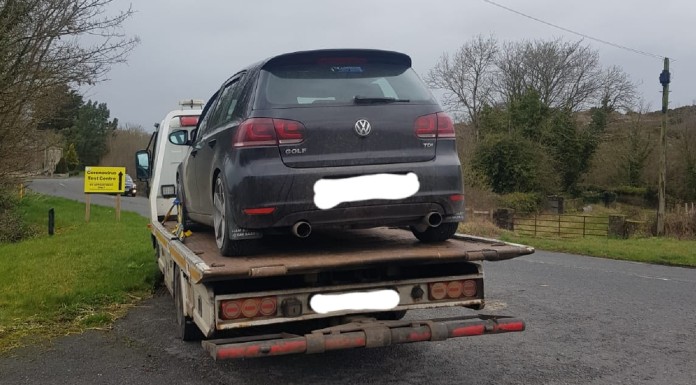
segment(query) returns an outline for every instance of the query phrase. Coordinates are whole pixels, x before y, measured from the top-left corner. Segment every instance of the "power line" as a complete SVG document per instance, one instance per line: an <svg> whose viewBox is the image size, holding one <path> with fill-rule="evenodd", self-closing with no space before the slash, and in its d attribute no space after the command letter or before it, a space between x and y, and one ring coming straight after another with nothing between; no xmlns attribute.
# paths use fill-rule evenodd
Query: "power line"
<svg viewBox="0 0 696 385"><path fill-rule="evenodd" d="M485 2L511 12L530 19L544 24L582 37L591 40L638 54L654 58L662 59L665 57L662 56L632 48L618 44L594 37L548 22L513 9L489 0L482 0Z"/></svg>

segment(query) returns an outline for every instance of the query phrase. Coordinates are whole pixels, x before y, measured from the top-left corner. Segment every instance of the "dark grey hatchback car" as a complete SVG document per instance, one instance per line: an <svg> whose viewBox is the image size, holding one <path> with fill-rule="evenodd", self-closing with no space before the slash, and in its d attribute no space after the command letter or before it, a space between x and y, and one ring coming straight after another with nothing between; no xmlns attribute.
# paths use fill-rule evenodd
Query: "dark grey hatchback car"
<svg viewBox="0 0 696 385"><path fill-rule="evenodd" d="M246 253L255 240L269 233L290 232L301 238L309 236L313 228L366 228L384 226L408 226L417 238L424 242L437 242L451 238L463 216L463 192L453 124L412 69L410 57L401 53L376 50L318 50L280 55L250 66L228 79L206 104L196 129L185 143L190 149L177 171L177 190L184 219L214 227L218 247L225 256Z"/></svg>

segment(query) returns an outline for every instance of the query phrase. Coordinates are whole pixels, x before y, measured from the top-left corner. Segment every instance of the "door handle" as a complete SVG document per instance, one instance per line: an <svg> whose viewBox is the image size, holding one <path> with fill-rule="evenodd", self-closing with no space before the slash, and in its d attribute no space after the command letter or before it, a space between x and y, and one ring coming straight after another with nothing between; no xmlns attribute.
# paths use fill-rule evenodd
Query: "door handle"
<svg viewBox="0 0 696 385"><path fill-rule="evenodd" d="M215 145L217 141L216 139L211 139L213 140L208 141L208 146L211 148L213 148Z"/></svg>

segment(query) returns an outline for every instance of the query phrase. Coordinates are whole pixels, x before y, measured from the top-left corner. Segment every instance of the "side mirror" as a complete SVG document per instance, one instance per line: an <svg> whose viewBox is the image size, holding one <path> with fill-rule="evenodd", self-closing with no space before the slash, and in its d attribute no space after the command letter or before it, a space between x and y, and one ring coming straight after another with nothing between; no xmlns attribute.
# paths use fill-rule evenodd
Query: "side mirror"
<svg viewBox="0 0 696 385"><path fill-rule="evenodd" d="M188 145L189 143L189 132L186 130L179 130L172 132L169 136L169 142L176 145Z"/></svg>
<svg viewBox="0 0 696 385"><path fill-rule="evenodd" d="M136 152L135 156L136 158L136 175L137 179L141 181L145 181L149 180L151 175L150 166L150 153L146 150L141 150Z"/></svg>

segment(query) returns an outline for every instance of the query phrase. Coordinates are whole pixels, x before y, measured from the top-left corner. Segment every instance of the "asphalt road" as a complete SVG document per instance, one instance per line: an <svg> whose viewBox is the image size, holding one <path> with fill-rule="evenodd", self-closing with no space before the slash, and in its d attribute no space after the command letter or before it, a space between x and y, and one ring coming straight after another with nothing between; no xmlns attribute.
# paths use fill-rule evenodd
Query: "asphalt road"
<svg viewBox="0 0 696 385"><path fill-rule="evenodd" d="M425 384L696 384L696 270L608 260L558 253L538 252L533 255L497 263L485 263L487 308L481 313L518 316L528 323L524 333L454 339L448 341L334 352L317 355L290 356L215 363L197 344L178 341L174 336L174 308L166 290L159 290L156 296L144 301L109 331L94 331L62 338L51 343L14 350L9 356L0 358L0 384L291 384L357 384L366 383ZM413 318L438 317L473 312L465 309L449 309L441 312L419 311L406 315Z"/></svg>

